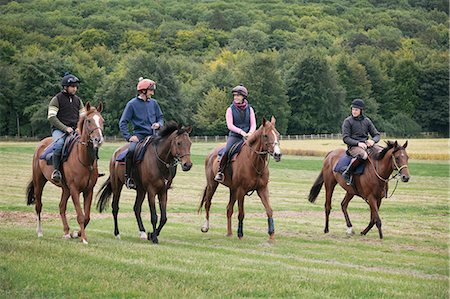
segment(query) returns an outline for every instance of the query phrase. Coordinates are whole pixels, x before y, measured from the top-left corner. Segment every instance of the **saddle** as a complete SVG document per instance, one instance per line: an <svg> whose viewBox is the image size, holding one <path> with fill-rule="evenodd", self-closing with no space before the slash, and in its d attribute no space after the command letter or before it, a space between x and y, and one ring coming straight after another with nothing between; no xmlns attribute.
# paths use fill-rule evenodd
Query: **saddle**
<svg viewBox="0 0 450 299"><path fill-rule="evenodd" d="M76 134L71 134L66 137L63 148L61 158L61 165L67 160L76 142L80 139L80 135ZM53 165L53 148L54 142L52 142L46 147L44 151L39 158L41 160L46 160L47 165Z"/></svg>
<svg viewBox="0 0 450 299"><path fill-rule="evenodd" d="M154 136L148 136L138 142L134 152L134 162L137 163L142 161L144 157L146 151L148 147L152 142L154 140ZM128 148L125 150L117 156L116 161L120 163L121 164L125 164L125 162L126 156L128 152Z"/></svg>
<svg viewBox="0 0 450 299"><path fill-rule="evenodd" d="M335 172L341 173L342 174L348 167L353 157L346 151L344 155L341 157L336 165L333 170ZM367 163L367 160L357 166L353 173L353 174L358 175L363 174L364 172L365 167ZM369 157L374 156L372 155L376 153L380 150L375 147L372 147L367 150Z"/></svg>
<svg viewBox="0 0 450 299"><path fill-rule="evenodd" d="M232 162L235 161L241 150L244 143L244 141L243 140L234 144L230 149L228 153L228 161ZM217 157L218 159L218 161L220 161L223 155L225 150L225 146L224 146L219 149Z"/></svg>

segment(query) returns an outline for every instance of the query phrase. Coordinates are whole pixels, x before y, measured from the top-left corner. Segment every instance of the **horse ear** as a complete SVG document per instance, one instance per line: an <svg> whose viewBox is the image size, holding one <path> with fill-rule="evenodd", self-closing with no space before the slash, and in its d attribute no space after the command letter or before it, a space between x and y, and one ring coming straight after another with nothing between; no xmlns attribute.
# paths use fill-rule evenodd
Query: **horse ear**
<svg viewBox="0 0 450 299"><path fill-rule="evenodd" d="M90 110L91 106L90 107L90 102L87 102L85 106L86 113L87 112Z"/></svg>
<svg viewBox="0 0 450 299"><path fill-rule="evenodd" d="M263 128L265 125L267 120L266 119L264 115L262 121Z"/></svg>
<svg viewBox="0 0 450 299"><path fill-rule="evenodd" d="M100 114L103 110L103 104L101 100L99 103L99 104L96 109L97 109L97 110Z"/></svg>
<svg viewBox="0 0 450 299"><path fill-rule="evenodd" d="M394 143L394 146L392 147L397 148L398 146L398 144L397 139Z"/></svg>
<svg viewBox="0 0 450 299"><path fill-rule="evenodd" d="M407 140L403 146L404 149L405 147L405 150L408 144L408 142Z"/></svg>
<svg viewBox="0 0 450 299"><path fill-rule="evenodd" d="M185 127L184 129L189 135L192 131L192 126L187 126L189 127Z"/></svg>
<svg viewBox="0 0 450 299"><path fill-rule="evenodd" d="M274 116L272 114L271 121L272 125L275 125L276 120Z"/></svg>

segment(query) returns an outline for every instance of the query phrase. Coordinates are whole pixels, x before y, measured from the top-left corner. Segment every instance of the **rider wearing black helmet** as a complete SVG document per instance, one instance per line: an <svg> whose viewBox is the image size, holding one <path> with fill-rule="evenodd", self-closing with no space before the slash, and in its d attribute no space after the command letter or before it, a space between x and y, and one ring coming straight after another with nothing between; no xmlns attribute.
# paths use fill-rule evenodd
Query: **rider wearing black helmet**
<svg viewBox="0 0 450 299"><path fill-rule="evenodd" d="M60 170L60 164L62 149L66 137L76 129L80 114L84 112L84 106L82 101L79 97L75 95L80 81L76 76L66 73L61 82L63 90L54 96L51 100L48 107L48 119L51 125L53 141L54 141L53 152L53 162L54 170L50 178L56 182L60 182L62 178Z"/></svg>
<svg viewBox="0 0 450 299"><path fill-rule="evenodd" d="M380 139L380 134L373 124L371 120L363 114L363 109L366 107L364 101L360 99L354 99L351 105L352 111L352 115L346 118L343 123L342 128L343 141L348 147L348 152L353 158L347 169L342 174L348 186L351 184L351 178L354 171L359 164L368 158L367 148L374 146ZM369 133L372 139L368 138Z"/></svg>

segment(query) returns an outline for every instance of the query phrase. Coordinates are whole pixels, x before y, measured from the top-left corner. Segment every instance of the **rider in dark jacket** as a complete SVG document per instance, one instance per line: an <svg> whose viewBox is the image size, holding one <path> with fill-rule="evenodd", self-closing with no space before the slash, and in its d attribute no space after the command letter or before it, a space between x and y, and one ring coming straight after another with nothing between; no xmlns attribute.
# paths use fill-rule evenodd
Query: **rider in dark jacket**
<svg viewBox="0 0 450 299"><path fill-rule="evenodd" d="M380 134L373 124L371 120L363 114L363 109L366 107L364 101L360 99L354 99L351 106L352 110L352 115L346 118L343 123L342 128L343 141L348 147L348 152L353 158L347 169L342 174L346 181L347 185L351 185L351 179L353 172L360 163L368 158L367 148L374 146L380 139ZM369 139L369 133L372 138L373 139Z"/></svg>

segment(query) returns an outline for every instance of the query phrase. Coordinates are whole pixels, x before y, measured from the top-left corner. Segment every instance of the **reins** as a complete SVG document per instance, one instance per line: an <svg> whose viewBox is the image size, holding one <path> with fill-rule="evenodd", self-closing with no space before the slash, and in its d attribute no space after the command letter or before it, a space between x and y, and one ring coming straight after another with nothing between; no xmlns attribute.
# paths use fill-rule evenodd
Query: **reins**
<svg viewBox="0 0 450 299"><path fill-rule="evenodd" d="M391 156L394 164L395 168L392 172L396 171L396 173L389 178L389 177L386 179L381 176L378 172L377 170L378 166L378 160L377 162L377 166L375 167L374 163L369 158L369 162L370 162L375 173L379 180L383 181L385 184L384 191L385 189L385 198L391 198L394 194L397 188L400 177L398 177L398 176L403 168L408 168L408 165L403 165L399 167L394 156L394 151ZM388 182L396 178L396 184L390 196L388 196L387 191Z"/></svg>

